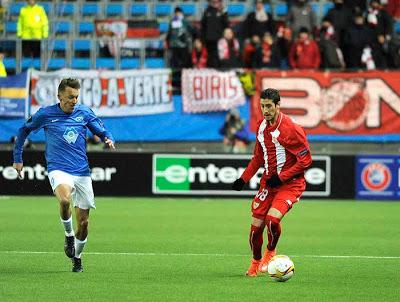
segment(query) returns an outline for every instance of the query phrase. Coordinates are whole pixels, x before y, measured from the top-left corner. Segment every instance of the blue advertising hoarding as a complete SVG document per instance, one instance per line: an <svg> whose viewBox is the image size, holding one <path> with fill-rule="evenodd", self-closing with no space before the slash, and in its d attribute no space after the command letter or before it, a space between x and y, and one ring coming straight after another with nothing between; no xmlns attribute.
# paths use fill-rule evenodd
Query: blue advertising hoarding
<svg viewBox="0 0 400 302"><path fill-rule="evenodd" d="M0 117L22 117L26 116L27 104L29 81L28 73L26 72L17 75L0 78Z"/></svg>
<svg viewBox="0 0 400 302"><path fill-rule="evenodd" d="M372 156L356 156L356 199L371 199L394 200L400 200L400 186L399 182L400 164L400 156L391 156L387 155L381 156L376 155Z"/></svg>

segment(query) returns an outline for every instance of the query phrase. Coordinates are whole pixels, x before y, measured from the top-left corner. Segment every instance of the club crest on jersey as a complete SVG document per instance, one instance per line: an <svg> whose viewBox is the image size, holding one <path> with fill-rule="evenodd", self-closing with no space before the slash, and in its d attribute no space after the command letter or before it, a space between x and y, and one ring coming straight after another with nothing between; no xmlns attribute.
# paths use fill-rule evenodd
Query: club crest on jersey
<svg viewBox="0 0 400 302"><path fill-rule="evenodd" d="M83 120L83 116L79 116L75 118L74 118L76 122L82 122Z"/></svg>
<svg viewBox="0 0 400 302"><path fill-rule="evenodd" d="M280 134L280 131L277 129L275 130L272 132L271 131L272 142L274 143L278 143L277 137L278 138Z"/></svg>
<svg viewBox="0 0 400 302"><path fill-rule="evenodd" d="M75 143L77 139L79 134L78 133L75 129L74 127L67 127L63 135L64 139L70 144L74 144Z"/></svg>
<svg viewBox="0 0 400 302"><path fill-rule="evenodd" d="M260 203L254 202L253 203L253 209L257 209L259 207Z"/></svg>

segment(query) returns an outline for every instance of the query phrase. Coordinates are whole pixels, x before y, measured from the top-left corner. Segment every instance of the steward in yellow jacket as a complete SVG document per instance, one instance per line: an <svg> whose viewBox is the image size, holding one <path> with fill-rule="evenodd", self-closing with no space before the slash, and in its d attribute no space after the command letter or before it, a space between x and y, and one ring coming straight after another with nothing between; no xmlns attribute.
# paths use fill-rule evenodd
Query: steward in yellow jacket
<svg viewBox="0 0 400 302"><path fill-rule="evenodd" d="M21 8L20 14L18 19L17 30L17 37L24 39L32 40L39 39L37 40L48 38L48 30L49 32L48 19L46 13L43 7L37 4L35 0L28 0L28 5Z"/></svg>

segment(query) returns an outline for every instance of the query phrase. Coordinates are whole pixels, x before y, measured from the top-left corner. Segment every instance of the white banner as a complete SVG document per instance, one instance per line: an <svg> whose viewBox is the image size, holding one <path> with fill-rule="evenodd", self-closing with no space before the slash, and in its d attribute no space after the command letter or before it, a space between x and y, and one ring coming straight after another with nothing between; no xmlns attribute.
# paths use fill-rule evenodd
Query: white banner
<svg viewBox="0 0 400 302"><path fill-rule="evenodd" d="M122 70L118 71L96 70L80 70L63 69L53 72L42 72L34 70L31 75L31 114L35 113L39 108L51 105L58 103L57 94L58 85L63 78L76 78L80 80L81 85L79 102L88 106L99 116L107 117L155 114L170 112L174 110L172 98L170 77L171 71L167 69Z"/></svg>
<svg viewBox="0 0 400 302"><path fill-rule="evenodd" d="M223 72L212 69L184 69L182 73L182 90L183 108L184 112L192 113L214 111L225 111L244 104L245 102L245 95L239 78L234 70Z"/></svg>

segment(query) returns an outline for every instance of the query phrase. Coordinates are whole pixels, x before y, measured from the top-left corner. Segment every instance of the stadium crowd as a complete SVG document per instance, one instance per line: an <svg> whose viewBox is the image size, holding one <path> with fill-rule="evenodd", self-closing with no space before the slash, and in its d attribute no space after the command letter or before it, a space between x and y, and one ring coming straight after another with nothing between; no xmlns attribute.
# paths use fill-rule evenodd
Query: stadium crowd
<svg viewBox="0 0 400 302"><path fill-rule="evenodd" d="M176 69L192 67L197 68L234 68L238 67L253 68L290 69L332 69L336 70L383 69L400 68L400 35L394 31L394 20L400 20L400 0L332 0L333 6L319 19L309 0L287 0L289 10L284 15L278 16L272 13L275 1L263 0L254 0L254 10L246 15L245 20L230 18L223 0L208 0L207 6L202 14L201 20L188 20L181 7L176 6L168 27L164 47L169 67ZM49 38L49 23L44 8L35 0L27 0L19 15L16 36L22 39L22 50L24 57L40 57L40 40ZM110 52L106 56L113 56Z"/></svg>
<svg viewBox="0 0 400 302"><path fill-rule="evenodd" d="M276 20L265 8L264 1L256 0L254 11L249 13L243 22L234 23L230 21L222 0L209 0L199 25L195 26L187 21L181 8L177 6L170 22L165 44L170 54L170 67L175 68L195 67L228 68L240 67L253 68L298 69L387 69L400 67L400 38L394 31L394 18L400 18L400 2L395 0L333 0L334 6L328 10L320 23L308 0L295 0L290 2L288 13L284 19Z"/></svg>

